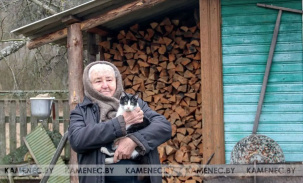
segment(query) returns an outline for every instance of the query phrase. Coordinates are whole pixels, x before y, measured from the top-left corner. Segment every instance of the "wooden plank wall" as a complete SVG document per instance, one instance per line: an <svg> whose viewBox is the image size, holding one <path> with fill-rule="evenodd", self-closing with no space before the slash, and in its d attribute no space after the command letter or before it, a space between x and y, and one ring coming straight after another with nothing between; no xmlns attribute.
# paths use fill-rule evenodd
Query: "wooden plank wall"
<svg viewBox="0 0 303 183"><path fill-rule="evenodd" d="M223 79L224 103L224 114L226 150L226 162L229 164L230 154L235 144L244 137L252 133L254 119L256 112L267 59L278 10L267 9L255 6L257 3L270 4L278 6L296 9L302 9L302 0L253 0L249 1L237 0L222 0L221 4L222 16ZM268 136L278 142L285 154L286 161L303 161L303 62L302 39L302 15L287 12L283 12L281 22L276 48L274 54L272 65L258 129L258 134L263 134Z"/></svg>
<svg viewBox="0 0 303 183"><path fill-rule="evenodd" d="M0 158L4 157L8 153L13 151L19 147L24 144L23 138L40 123L36 118L30 115L30 100L0 100ZM69 122L69 115L70 113L68 100L54 100L55 108L55 119L50 118L43 121L42 124L52 131L54 130L59 131L62 135L67 130ZM69 150L68 145L65 149L65 156L69 158Z"/></svg>

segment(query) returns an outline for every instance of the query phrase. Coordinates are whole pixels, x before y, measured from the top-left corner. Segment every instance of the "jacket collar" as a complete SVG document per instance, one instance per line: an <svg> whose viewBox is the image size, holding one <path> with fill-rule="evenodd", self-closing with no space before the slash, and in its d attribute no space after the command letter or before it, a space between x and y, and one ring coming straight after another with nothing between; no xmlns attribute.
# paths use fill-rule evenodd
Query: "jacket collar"
<svg viewBox="0 0 303 183"><path fill-rule="evenodd" d="M89 105L90 105L94 104L92 102L88 97L84 96L83 102L80 104L79 104L81 107Z"/></svg>

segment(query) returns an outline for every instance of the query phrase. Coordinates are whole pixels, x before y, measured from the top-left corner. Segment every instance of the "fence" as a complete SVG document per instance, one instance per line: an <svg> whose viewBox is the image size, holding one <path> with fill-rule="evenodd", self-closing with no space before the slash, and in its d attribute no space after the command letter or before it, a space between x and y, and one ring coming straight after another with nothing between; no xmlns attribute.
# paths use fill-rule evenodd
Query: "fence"
<svg viewBox="0 0 303 183"><path fill-rule="evenodd" d="M60 132L61 136L67 130L69 122L69 115L70 111L69 108L68 95L67 91L46 90L48 91L13 91L15 92L7 91L0 91L0 158L2 158L6 155L15 150L22 145L24 145L23 137L24 137L34 129L37 125L42 124L46 128L51 131L55 131ZM45 120L40 121L33 116L31 116L30 107L30 100L29 98L43 93L49 93L49 95L56 98L54 101L55 109L52 113L51 117ZM64 156L68 158L70 152L69 147L65 147Z"/></svg>

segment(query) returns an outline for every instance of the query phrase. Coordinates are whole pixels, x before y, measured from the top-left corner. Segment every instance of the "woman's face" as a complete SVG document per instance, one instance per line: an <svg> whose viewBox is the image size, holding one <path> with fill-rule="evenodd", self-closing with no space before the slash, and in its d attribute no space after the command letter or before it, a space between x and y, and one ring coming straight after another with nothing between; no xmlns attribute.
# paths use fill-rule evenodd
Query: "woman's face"
<svg viewBox="0 0 303 183"><path fill-rule="evenodd" d="M114 71L110 69L104 68L100 69L97 69L92 71L90 75L90 80L92 84L93 88L102 94L106 96L111 97L113 96L116 90L116 79Z"/></svg>

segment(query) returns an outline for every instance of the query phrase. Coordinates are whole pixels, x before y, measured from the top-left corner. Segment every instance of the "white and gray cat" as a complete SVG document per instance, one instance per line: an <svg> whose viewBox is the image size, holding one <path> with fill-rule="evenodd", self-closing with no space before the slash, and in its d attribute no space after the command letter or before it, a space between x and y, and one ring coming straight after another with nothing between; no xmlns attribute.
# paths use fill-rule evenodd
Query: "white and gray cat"
<svg viewBox="0 0 303 183"><path fill-rule="evenodd" d="M116 116L122 115L124 112L128 112L132 111L137 107L139 107L138 100L138 98L139 94L133 95L129 95L124 92L122 92L122 94L120 98L120 103ZM112 164L114 163L113 158L116 148L117 150L117 145L115 145L115 142L120 139L118 138L113 143L106 145L108 146L102 147L101 146L100 151L108 156L110 156L105 158L105 164ZM126 125L126 130L127 134L136 132L137 131L143 128L144 128L150 124L150 121L146 118L144 117L142 123L139 123L130 125ZM139 153L135 150L134 150L131 155L131 158L129 159L136 159L139 155Z"/></svg>

